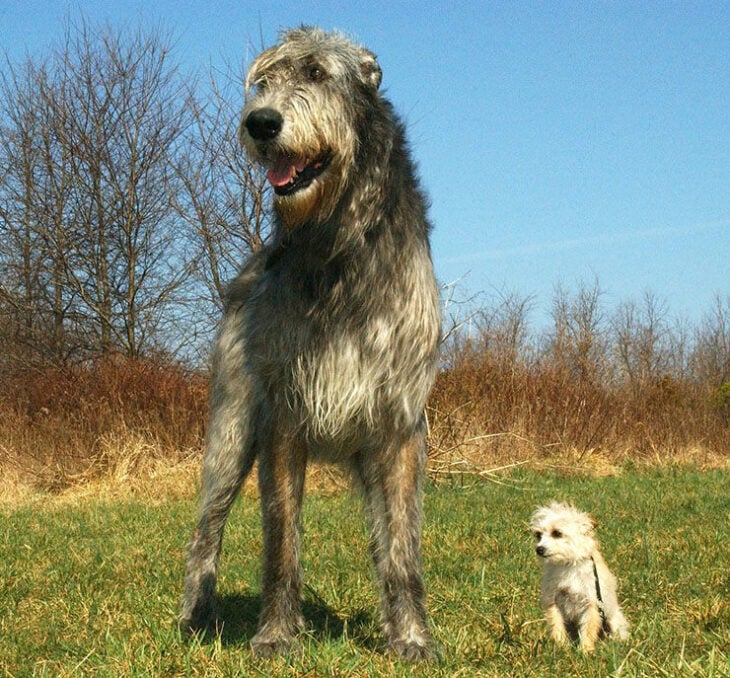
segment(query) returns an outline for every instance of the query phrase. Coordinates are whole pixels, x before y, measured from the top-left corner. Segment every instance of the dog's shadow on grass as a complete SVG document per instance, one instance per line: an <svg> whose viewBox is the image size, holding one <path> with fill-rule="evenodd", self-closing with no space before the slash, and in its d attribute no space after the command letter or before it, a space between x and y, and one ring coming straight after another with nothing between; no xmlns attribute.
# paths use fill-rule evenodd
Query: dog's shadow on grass
<svg viewBox="0 0 730 678"><path fill-rule="evenodd" d="M363 610L358 610L346 617L339 614L320 598L310 599L305 598L302 603L302 611L305 618L307 635L317 642L335 641L345 636L361 647L375 651L379 646L377 626L371 614ZM259 595L229 594L218 598L217 623L222 644L234 646L247 645L256 632L261 608L261 599Z"/></svg>

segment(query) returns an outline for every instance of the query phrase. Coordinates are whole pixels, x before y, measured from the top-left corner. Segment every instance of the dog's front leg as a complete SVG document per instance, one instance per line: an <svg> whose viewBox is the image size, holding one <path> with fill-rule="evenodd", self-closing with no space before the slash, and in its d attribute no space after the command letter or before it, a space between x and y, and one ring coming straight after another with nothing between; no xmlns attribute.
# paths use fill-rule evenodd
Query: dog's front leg
<svg viewBox="0 0 730 678"><path fill-rule="evenodd" d="M545 610L545 617L547 621L552 639L557 643L563 645L569 643L570 639L566 629L563 617L557 605L549 605Z"/></svg>
<svg viewBox="0 0 730 678"><path fill-rule="evenodd" d="M258 631L251 642L254 653L260 656L269 656L288 651L294 643L296 634L304 627L304 621L301 610L301 599L302 575L299 556L299 525L306 465L306 451L302 444L273 432L260 450L259 472L264 538L264 549L262 607Z"/></svg>
<svg viewBox="0 0 730 678"><path fill-rule="evenodd" d="M599 609L594 605L590 605L582 617L578 631L581 647L585 653L589 653L593 651L601 630L603 622Z"/></svg>
<svg viewBox="0 0 730 678"><path fill-rule="evenodd" d="M360 458L358 471L365 490L372 521L371 549L381 588L384 631L389 650L407 661L416 661L433 658L434 653L433 642L429 633L425 603L425 589L421 572L421 480L425 458L425 442L423 429L419 428L405 443L394 443L388 449Z"/></svg>
<svg viewBox="0 0 730 678"><path fill-rule="evenodd" d="M211 392L211 410L207 444L203 465L200 519L190 543L184 594L180 617L180 626L184 633L218 632L218 621L216 617L215 592L224 528L231 508L243 482L251 470L256 456L253 427L253 410L250 381L242 367L246 359L246 352L240 330L240 315L231 310L225 316L216 346Z"/></svg>

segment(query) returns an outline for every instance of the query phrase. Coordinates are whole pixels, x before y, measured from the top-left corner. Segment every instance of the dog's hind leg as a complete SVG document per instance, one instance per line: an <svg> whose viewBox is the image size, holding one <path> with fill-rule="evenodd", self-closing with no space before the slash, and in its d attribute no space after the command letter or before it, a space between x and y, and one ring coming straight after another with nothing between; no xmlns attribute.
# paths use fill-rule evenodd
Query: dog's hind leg
<svg viewBox="0 0 730 678"><path fill-rule="evenodd" d="M610 632L610 636L617 641L624 641L628 639L630 635L630 626L628 622L620 609L616 608L608 617L607 621Z"/></svg>

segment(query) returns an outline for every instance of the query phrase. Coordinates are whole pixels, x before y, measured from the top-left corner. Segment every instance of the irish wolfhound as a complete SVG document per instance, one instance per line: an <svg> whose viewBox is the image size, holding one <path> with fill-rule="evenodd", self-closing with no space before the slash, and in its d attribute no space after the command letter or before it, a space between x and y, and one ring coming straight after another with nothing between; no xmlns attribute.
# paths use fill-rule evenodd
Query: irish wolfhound
<svg viewBox="0 0 730 678"><path fill-rule="evenodd" d="M271 242L252 256L230 286L215 350L208 445L203 462L201 518L191 541L181 618L183 628L194 631L215 625L214 592L224 524L239 488L258 457L264 536L263 594L258 631L251 642L254 652L264 656L288 650L302 626L299 521L307 459L341 462L349 467L363 488L371 517L372 553L381 588L384 631L389 649L407 660L427 658L431 652L420 563L421 477L425 459L424 405L435 375L439 326L438 293L431 262L425 206L400 123L388 101L378 92L382 74L374 54L339 35L305 27L285 33L281 43L257 56L248 72L241 138L250 156L265 168L274 193L275 224Z"/></svg>

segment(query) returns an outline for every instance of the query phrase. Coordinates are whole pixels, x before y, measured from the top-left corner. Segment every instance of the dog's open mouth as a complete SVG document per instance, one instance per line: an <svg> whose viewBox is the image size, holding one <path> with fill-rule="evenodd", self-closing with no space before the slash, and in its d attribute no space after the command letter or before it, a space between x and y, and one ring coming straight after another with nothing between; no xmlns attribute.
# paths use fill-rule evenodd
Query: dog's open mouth
<svg viewBox="0 0 730 678"><path fill-rule="evenodd" d="M307 187L326 170L330 163L332 157L328 152L311 161L303 161L283 154L267 172L267 177L277 195L282 196L287 196Z"/></svg>

